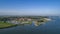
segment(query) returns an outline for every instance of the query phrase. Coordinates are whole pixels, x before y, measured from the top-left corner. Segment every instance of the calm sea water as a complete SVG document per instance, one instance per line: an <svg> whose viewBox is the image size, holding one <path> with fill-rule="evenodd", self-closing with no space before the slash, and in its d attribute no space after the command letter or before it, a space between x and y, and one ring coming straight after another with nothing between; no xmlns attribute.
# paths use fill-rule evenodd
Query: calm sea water
<svg viewBox="0 0 60 34"><path fill-rule="evenodd" d="M60 18L58 17L49 17L55 19L50 22L46 22L48 23L38 26L39 27L34 26L34 24L25 26L18 26L10 28L2 29L0 29L0 34L60 34Z"/></svg>

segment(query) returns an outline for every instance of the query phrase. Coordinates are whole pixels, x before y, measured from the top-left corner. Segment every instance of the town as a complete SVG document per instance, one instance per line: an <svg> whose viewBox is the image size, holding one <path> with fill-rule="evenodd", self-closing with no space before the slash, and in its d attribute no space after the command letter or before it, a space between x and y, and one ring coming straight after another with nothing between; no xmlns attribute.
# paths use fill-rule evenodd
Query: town
<svg viewBox="0 0 60 34"><path fill-rule="evenodd" d="M50 21L52 19L50 19L46 16L7 16L9 17L5 16L4 17L0 17L0 23L4 22L2 23L8 23L16 25L21 25L30 24L30 26L33 22L35 26L39 26L40 24L44 24L46 22ZM5 25L4 24L4 26L5 26Z"/></svg>

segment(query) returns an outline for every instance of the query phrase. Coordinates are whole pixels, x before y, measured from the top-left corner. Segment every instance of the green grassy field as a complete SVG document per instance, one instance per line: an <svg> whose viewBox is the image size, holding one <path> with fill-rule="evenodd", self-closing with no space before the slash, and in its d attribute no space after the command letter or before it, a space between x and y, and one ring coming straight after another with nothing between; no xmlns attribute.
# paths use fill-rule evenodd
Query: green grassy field
<svg viewBox="0 0 60 34"><path fill-rule="evenodd" d="M0 22L0 30L2 28L6 28L14 26L16 26L16 24L12 24L8 23Z"/></svg>

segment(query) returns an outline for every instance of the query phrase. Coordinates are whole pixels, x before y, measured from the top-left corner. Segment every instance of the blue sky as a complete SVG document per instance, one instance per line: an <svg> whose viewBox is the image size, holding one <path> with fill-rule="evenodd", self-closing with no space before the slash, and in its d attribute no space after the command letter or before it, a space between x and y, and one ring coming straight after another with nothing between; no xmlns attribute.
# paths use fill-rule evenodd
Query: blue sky
<svg viewBox="0 0 60 34"><path fill-rule="evenodd" d="M0 15L60 15L60 9L59 11L60 7L60 0L0 0Z"/></svg>

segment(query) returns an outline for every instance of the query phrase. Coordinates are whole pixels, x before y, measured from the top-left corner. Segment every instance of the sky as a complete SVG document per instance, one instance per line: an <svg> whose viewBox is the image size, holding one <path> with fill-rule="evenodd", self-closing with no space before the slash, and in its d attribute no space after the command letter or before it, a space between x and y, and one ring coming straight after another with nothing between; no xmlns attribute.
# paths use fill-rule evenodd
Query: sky
<svg viewBox="0 0 60 34"><path fill-rule="evenodd" d="M0 0L0 15L60 15L60 0Z"/></svg>

